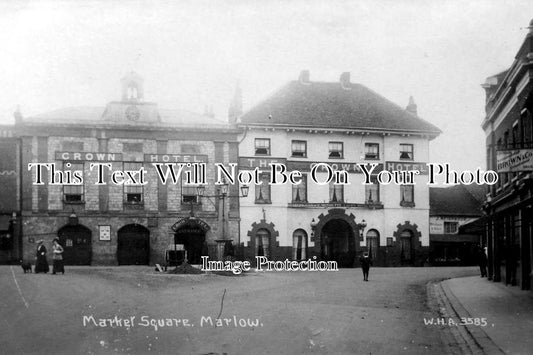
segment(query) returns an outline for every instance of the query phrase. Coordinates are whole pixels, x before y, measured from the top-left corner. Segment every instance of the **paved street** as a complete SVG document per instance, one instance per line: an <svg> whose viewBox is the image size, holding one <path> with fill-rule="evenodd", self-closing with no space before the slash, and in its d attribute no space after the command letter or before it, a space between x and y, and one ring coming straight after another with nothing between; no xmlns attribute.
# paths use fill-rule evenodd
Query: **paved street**
<svg viewBox="0 0 533 355"><path fill-rule="evenodd" d="M24 274L19 266L0 266L0 316L3 330L0 336L1 353L10 354L107 354L209 354L434 354L458 353L453 343L446 337L445 328L424 325L424 318L438 317L436 302L427 298L427 282L475 274L475 268L372 268L369 282L363 282L360 269L348 269L327 273L256 273L238 277L211 275L161 275L146 267L87 267L67 268L67 275ZM221 309L223 297L222 318L228 320L218 327L215 320ZM258 319L260 323L255 327L248 324ZM157 325L157 320L162 320L163 325Z"/></svg>

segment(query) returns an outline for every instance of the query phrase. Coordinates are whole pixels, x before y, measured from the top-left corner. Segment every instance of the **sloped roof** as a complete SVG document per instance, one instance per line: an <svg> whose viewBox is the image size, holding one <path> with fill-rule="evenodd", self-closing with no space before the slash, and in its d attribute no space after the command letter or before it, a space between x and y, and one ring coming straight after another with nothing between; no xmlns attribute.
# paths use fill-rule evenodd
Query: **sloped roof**
<svg viewBox="0 0 533 355"><path fill-rule="evenodd" d="M478 199L463 185L457 185L445 188L430 188L430 216L466 216L473 217L482 215L481 208L483 201Z"/></svg>
<svg viewBox="0 0 533 355"><path fill-rule="evenodd" d="M78 107L69 107L55 110L23 118L25 122L65 123L106 123L103 117L106 107L84 106ZM184 110L168 109L157 109L162 125L191 126L226 126L228 123L207 115L203 115ZM151 122L149 124L156 124ZM116 122L111 123L116 124Z"/></svg>
<svg viewBox="0 0 533 355"><path fill-rule="evenodd" d="M436 126L412 114L373 91L360 84L352 83L345 84L326 82L314 82L302 83L298 81L291 81L271 96L242 115L240 120L241 124L280 125L314 127L371 129L424 132L436 135L442 132Z"/></svg>

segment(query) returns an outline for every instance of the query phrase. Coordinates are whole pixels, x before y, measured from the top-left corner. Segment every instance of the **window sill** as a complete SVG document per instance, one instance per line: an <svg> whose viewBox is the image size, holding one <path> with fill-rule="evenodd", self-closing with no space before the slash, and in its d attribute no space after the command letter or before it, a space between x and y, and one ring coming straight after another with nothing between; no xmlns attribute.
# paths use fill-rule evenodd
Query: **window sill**
<svg viewBox="0 0 533 355"><path fill-rule="evenodd" d="M269 200L255 200L255 204L271 204L273 203Z"/></svg>
<svg viewBox="0 0 533 355"><path fill-rule="evenodd" d="M415 207L415 203L413 202L401 201L400 204L400 206L405 207Z"/></svg>
<svg viewBox="0 0 533 355"><path fill-rule="evenodd" d="M368 208L373 209L383 209L383 203L380 201L365 201L365 206L366 204Z"/></svg>
<svg viewBox="0 0 533 355"><path fill-rule="evenodd" d="M143 210L144 208L144 203L137 203L127 202L123 202L123 205L124 209L133 210Z"/></svg>
<svg viewBox="0 0 533 355"><path fill-rule="evenodd" d="M63 200L63 203L69 205L84 205L85 203L85 201L69 201Z"/></svg>

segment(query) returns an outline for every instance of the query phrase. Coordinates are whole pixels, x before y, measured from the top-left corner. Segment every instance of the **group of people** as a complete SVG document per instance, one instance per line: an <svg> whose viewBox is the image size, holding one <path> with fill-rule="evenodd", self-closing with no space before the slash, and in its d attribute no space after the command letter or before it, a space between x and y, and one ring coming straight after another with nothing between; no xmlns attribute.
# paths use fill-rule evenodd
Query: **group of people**
<svg viewBox="0 0 533 355"><path fill-rule="evenodd" d="M37 242L36 258L35 273L49 273L49 265L47 259L47 250L42 239ZM54 238L53 243L52 249L53 255L52 257L53 263L52 275L60 272L64 274L63 254L64 250L62 246L59 243L59 238Z"/></svg>

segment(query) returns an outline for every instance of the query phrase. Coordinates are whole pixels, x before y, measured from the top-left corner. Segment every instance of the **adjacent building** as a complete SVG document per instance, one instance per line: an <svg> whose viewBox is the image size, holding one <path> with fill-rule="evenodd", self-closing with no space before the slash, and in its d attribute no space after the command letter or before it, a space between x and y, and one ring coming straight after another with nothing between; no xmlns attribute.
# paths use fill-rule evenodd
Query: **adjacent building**
<svg viewBox="0 0 533 355"><path fill-rule="evenodd" d="M499 182L489 188L485 208L487 215L485 229L488 243L489 277L496 281L500 281L526 289L530 289L533 276L532 268L533 250L532 232L533 202L533 132L532 124L533 116L533 21L531 21L529 30L509 69L488 78L482 86L486 92L486 116L482 123L486 136L487 162L488 169L496 170L499 175Z"/></svg>
<svg viewBox="0 0 533 355"><path fill-rule="evenodd" d="M457 185L444 188L430 187L430 264L435 265L473 265L477 263L478 249L483 243L482 237L477 233L466 233L460 228L478 220L483 216L482 206L485 200L486 186L473 184L471 185Z"/></svg>
<svg viewBox="0 0 533 355"><path fill-rule="evenodd" d="M0 264L12 263L20 261L22 253L22 246L20 242L20 200L20 144L12 125L0 125L0 211Z"/></svg>
<svg viewBox="0 0 533 355"><path fill-rule="evenodd" d="M237 130L208 114L204 115L184 111L160 109L156 103L144 101L143 78L131 72L121 81L122 99L108 103L106 107L71 107L17 120L15 127L16 135L20 137L21 185L22 242L25 259L33 260L37 240L43 239L48 247L57 236L65 249L64 256L66 264L89 265L116 265L165 263L167 250L186 250L189 263L200 263L200 256L208 254L214 258L221 257L221 247L228 238L238 242L239 225L238 200L232 199L238 186L230 186L230 194L221 194L214 184L215 174L213 170L216 163L237 163ZM153 163L181 163L205 163L207 180L205 184L207 197L198 197L196 187L183 182L184 174L174 182L169 178L164 184L158 175ZM37 175L38 167L27 168L32 163L48 163L54 165L55 171L51 171L51 165L41 168L43 183L39 183ZM0 204L3 219L20 210L15 206ZM1 190L15 201L18 188ZM10 162L2 170L13 171L15 162ZM125 172L115 176L116 182L111 182L112 174L120 171ZM94 164L101 164L104 173L100 174ZM140 179L142 168L145 172L144 181ZM8 178L3 174L0 179Z"/></svg>
<svg viewBox="0 0 533 355"><path fill-rule="evenodd" d="M296 260L312 258L337 261L341 267L352 266L362 251L370 251L375 265L421 265L428 260L429 242L429 190L426 177L429 158L429 142L441 132L438 128L417 116L417 108L412 97L406 109L400 107L363 85L350 82L350 73L342 73L339 82L310 82L309 71L303 71L298 80L291 81L265 100L240 116L238 125L243 131L239 146L239 167L241 171L259 168L262 185L251 186L249 197L240 200L241 212L240 234L247 258L252 259L260 253L274 260ZM411 184L400 185L393 183L381 185L376 182L376 174L383 170L419 170L422 174L415 177ZM298 170L303 173L300 184L268 185L272 177L270 163L281 163L290 171ZM376 164L371 177L372 184L364 185L364 175L358 163ZM316 171L317 184L312 177L313 167ZM336 172L347 172L335 180ZM233 104L233 111L241 106Z"/></svg>

